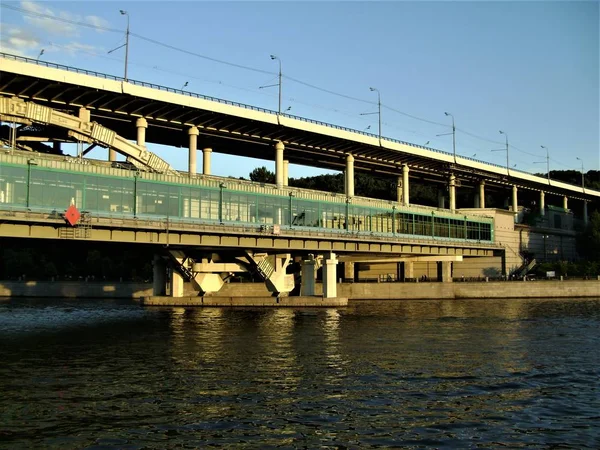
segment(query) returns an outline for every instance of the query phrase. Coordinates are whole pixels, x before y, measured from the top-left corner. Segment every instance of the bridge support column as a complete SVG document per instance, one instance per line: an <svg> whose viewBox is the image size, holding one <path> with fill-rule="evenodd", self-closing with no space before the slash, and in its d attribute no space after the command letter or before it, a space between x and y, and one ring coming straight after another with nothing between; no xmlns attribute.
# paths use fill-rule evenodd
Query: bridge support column
<svg viewBox="0 0 600 450"><path fill-rule="evenodd" d="M166 265L165 260L158 255L154 255L153 264L153 295L158 296L165 295L166 279Z"/></svg>
<svg viewBox="0 0 600 450"><path fill-rule="evenodd" d="M445 283L452 282L452 262L448 261L442 261L437 264L440 264L441 268L441 281Z"/></svg>
<svg viewBox="0 0 600 450"><path fill-rule="evenodd" d="M567 196L563 196L563 208L564 210L568 210L568 198Z"/></svg>
<svg viewBox="0 0 600 450"><path fill-rule="evenodd" d="M188 129L189 141L189 165L188 170L190 176L197 174L197 142L199 131L197 127L193 126Z"/></svg>
<svg viewBox="0 0 600 450"><path fill-rule="evenodd" d="M481 180L479 186L479 205L476 205L480 208L485 208L485 181Z"/></svg>
<svg viewBox="0 0 600 450"><path fill-rule="evenodd" d="M402 175L402 204L407 207L410 203L409 198L409 168L407 164L403 164Z"/></svg>
<svg viewBox="0 0 600 450"><path fill-rule="evenodd" d="M283 163L283 186L288 186L289 178L289 162L288 160L284 160Z"/></svg>
<svg viewBox="0 0 600 450"><path fill-rule="evenodd" d="M411 261L405 261L404 264L404 273L405 279L413 279L414 277L414 263Z"/></svg>
<svg viewBox="0 0 600 450"><path fill-rule="evenodd" d="M332 252L325 256L323 263L323 298L332 298L337 297L337 287L336 282L337 272L336 268L338 260L337 259L335 253Z"/></svg>
<svg viewBox="0 0 600 450"><path fill-rule="evenodd" d="M540 201L539 199L540 205L540 215L543 216L545 215L545 193L544 191L540 191Z"/></svg>
<svg viewBox="0 0 600 450"><path fill-rule="evenodd" d="M438 189L437 197L438 201L438 208L443 209L445 209L445 199L444 190L442 189Z"/></svg>
<svg viewBox="0 0 600 450"><path fill-rule="evenodd" d="M518 199L517 194L518 190L516 185L512 185L512 210L515 216L515 220L516 220L518 212Z"/></svg>
<svg viewBox="0 0 600 450"><path fill-rule="evenodd" d="M586 225L587 227L588 221L588 211L587 202L585 199L583 202L583 217L584 225Z"/></svg>
<svg viewBox="0 0 600 450"><path fill-rule="evenodd" d="M348 154L346 158L346 164L345 191L347 197L354 197L354 158L352 154Z"/></svg>
<svg viewBox="0 0 600 450"><path fill-rule="evenodd" d="M139 118L136 120L137 134L137 145L144 147L146 146L146 130L148 126L148 124L145 118Z"/></svg>
<svg viewBox="0 0 600 450"><path fill-rule="evenodd" d="M355 263L353 262L348 261L344 262L344 280L349 280L353 282L356 280L354 280L355 268Z"/></svg>
<svg viewBox="0 0 600 450"><path fill-rule="evenodd" d="M316 270L317 262L314 258L313 255L309 255L309 259L302 261L301 266L301 275L302 277L300 293L301 296L311 296L315 295L315 286Z"/></svg>
<svg viewBox="0 0 600 450"><path fill-rule="evenodd" d="M175 270L171 270L171 277L170 282L171 288L170 297L183 297L184 289L184 280L180 273Z"/></svg>
<svg viewBox="0 0 600 450"><path fill-rule="evenodd" d="M402 199L403 193L403 180L401 176L397 177L397 202L401 204L403 203L403 197Z"/></svg>
<svg viewBox="0 0 600 450"><path fill-rule="evenodd" d="M454 212L456 208L456 179L454 175L451 175L449 179L449 197L450 209L453 213Z"/></svg>
<svg viewBox="0 0 600 450"><path fill-rule="evenodd" d="M276 185L279 190L283 187L283 161L284 145L281 141L277 141L275 145L275 165Z"/></svg>
<svg viewBox="0 0 600 450"><path fill-rule="evenodd" d="M206 175L211 175L211 158L212 148L207 148L202 149L203 157L203 174Z"/></svg>

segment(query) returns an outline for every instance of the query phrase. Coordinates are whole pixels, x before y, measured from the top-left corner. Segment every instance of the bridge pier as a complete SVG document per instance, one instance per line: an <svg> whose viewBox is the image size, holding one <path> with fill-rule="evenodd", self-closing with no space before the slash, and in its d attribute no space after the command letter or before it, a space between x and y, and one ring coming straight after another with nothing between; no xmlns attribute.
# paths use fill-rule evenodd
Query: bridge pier
<svg viewBox="0 0 600 450"><path fill-rule="evenodd" d="M518 207L518 199L517 197L518 189L516 185L512 185L512 212L514 213L515 221L516 222L517 221Z"/></svg>
<svg viewBox="0 0 600 450"><path fill-rule="evenodd" d="M143 147L147 146L146 145L146 130L148 126L147 120L144 118L139 118L136 120L137 134L137 145Z"/></svg>
<svg viewBox="0 0 600 450"><path fill-rule="evenodd" d="M203 175L211 175L211 158L212 148L207 147L202 149L203 157Z"/></svg>
<svg viewBox="0 0 600 450"><path fill-rule="evenodd" d="M568 210L568 198L567 196L563 196L563 208L565 211Z"/></svg>
<svg viewBox="0 0 600 450"><path fill-rule="evenodd" d="M449 179L449 197L450 209L453 213L456 209L456 179L454 175L451 175Z"/></svg>
<svg viewBox="0 0 600 450"><path fill-rule="evenodd" d="M346 196L350 198L354 197L354 158L352 154L348 154L346 158L346 169L345 186Z"/></svg>
<svg viewBox="0 0 600 450"><path fill-rule="evenodd" d="M410 203L409 198L409 166L406 164L404 164L402 170L402 204L405 206L409 206Z"/></svg>
<svg viewBox="0 0 600 450"><path fill-rule="evenodd" d="M445 209L445 197L444 190L442 189L438 189L437 197L438 201L438 208L443 209Z"/></svg>
<svg viewBox="0 0 600 450"><path fill-rule="evenodd" d="M337 297L337 265L338 261L336 257L335 253L331 252L325 256L323 263L323 298L332 298Z"/></svg>
<svg viewBox="0 0 600 450"><path fill-rule="evenodd" d="M283 187L284 171L283 155L284 151L284 145L281 141L277 141L275 145L275 165L276 185L279 190Z"/></svg>
<svg viewBox="0 0 600 450"><path fill-rule="evenodd" d="M307 259L301 262L301 283L300 296L311 296L315 295L315 283L318 261L314 257L314 255L310 254Z"/></svg>
<svg viewBox="0 0 600 450"><path fill-rule="evenodd" d="M164 259L158 255L154 255L153 266L153 296L160 296L165 295L166 279L166 264Z"/></svg>
<svg viewBox="0 0 600 450"><path fill-rule="evenodd" d="M188 129L189 141L189 165L188 170L190 176L197 174L197 142L199 131L197 127L193 126Z"/></svg>
<svg viewBox="0 0 600 450"><path fill-rule="evenodd" d="M480 208L485 208L485 181L481 180L479 184L479 203L476 207L478 206Z"/></svg>
<svg viewBox="0 0 600 450"><path fill-rule="evenodd" d="M402 176L398 176L397 179L397 202L400 204L404 203L403 202L403 181Z"/></svg>
<svg viewBox="0 0 600 450"><path fill-rule="evenodd" d="M583 202L583 217L584 225L587 226L588 222L588 209L587 202L585 199Z"/></svg>
<svg viewBox="0 0 600 450"><path fill-rule="evenodd" d="M543 216L545 215L545 193L544 191L540 191L540 200L539 198L540 206L540 215Z"/></svg>
<svg viewBox="0 0 600 450"><path fill-rule="evenodd" d="M289 176L289 162L288 160L284 160L283 163L283 186L288 186Z"/></svg>

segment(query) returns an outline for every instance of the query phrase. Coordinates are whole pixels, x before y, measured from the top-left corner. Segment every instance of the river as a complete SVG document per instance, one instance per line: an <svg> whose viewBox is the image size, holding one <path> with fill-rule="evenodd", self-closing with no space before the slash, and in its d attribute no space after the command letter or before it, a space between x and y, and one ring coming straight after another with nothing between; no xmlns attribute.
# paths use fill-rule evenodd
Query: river
<svg viewBox="0 0 600 450"><path fill-rule="evenodd" d="M97 449L204 448L214 446L233 448L365 448L369 447L434 448L600 448L600 299L574 300L362 301L341 309L309 309L143 308L133 303L102 300L13 300L0 302L0 382L1 394L0 447L10 449L52 448Z"/></svg>

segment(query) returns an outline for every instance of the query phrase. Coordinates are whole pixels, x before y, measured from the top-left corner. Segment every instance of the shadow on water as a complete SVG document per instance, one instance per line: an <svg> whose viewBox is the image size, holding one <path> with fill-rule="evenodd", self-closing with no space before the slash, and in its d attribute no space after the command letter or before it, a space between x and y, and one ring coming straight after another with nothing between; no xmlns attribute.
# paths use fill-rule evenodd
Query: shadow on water
<svg viewBox="0 0 600 450"><path fill-rule="evenodd" d="M0 378L3 400L0 445L9 448L74 448L261 447L437 447L562 446L597 449L600 433L594 425L600 418L600 300L539 300L354 302L344 309L144 308L129 302L103 301L15 301L0 303L1 356Z"/></svg>

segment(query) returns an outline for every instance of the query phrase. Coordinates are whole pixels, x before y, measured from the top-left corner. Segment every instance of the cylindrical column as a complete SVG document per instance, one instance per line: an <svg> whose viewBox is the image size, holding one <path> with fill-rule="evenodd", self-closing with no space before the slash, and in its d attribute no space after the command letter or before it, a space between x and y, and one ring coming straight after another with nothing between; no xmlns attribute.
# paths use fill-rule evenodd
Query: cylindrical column
<svg viewBox="0 0 600 450"><path fill-rule="evenodd" d="M195 175L197 171L197 165L196 161L197 153L197 140L199 133L198 127L193 126L188 129L189 139L189 166L188 168L190 176Z"/></svg>
<svg viewBox="0 0 600 450"><path fill-rule="evenodd" d="M402 176L398 176L397 179L397 201L398 203L402 203L403 201L402 197L403 193L403 180Z"/></svg>
<svg viewBox="0 0 600 450"><path fill-rule="evenodd" d="M211 175L211 158L212 148L203 148L202 153L203 151L203 174L206 175Z"/></svg>
<svg viewBox="0 0 600 450"><path fill-rule="evenodd" d="M481 180L479 186L479 208L485 208L485 181Z"/></svg>
<svg viewBox="0 0 600 450"><path fill-rule="evenodd" d="M544 191L540 191L540 215L543 216L545 215L545 193Z"/></svg>
<svg viewBox="0 0 600 450"><path fill-rule="evenodd" d="M288 186L289 174L289 162L288 160L284 160L283 163L283 186Z"/></svg>
<svg viewBox="0 0 600 450"><path fill-rule="evenodd" d="M137 134L137 145L140 146L145 147L146 143L146 130L148 126L148 124L145 118L139 118L136 120Z"/></svg>
<svg viewBox="0 0 600 450"><path fill-rule="evenodd" d="M284 144L279 140L275 145L275 151L276 153L275 164L276 185L278 189L283 188L283 160Z"/></svg>
<svg viewBox="0 0 600 450"><path fill-rule="evenodd" d="M407 206L410 204L409 197L409 168L407 164L405 164L404 166L403 164L402 175L402 186L403 190L402 201L403 205Z"/></svg>
<svg viewBox="0 0 600 450"><path fill-rule="evenodd" d="M568 200L567 196L563 196L563 209L566 210L568 209Z"/></svg>
<svg viewBox="0 0 600 450"><path fill-rule="evenodd" d="M584 225L587 225L588 223L588 211L587 202L585 199L583 202L583 217Z"/></svg>
<svg viewBox="0 0 600 450"><path fill-rule="evenodd" d="M346 160L346 197L354 197L354 158L352 154L348 154Z"/></svg>
<svg viewBox="0 0 600 450"><path fill-rule="evenodd" d="M449 181L449 196L450 210L453 211L456 209L456 179L454 175L451 175Z"/></svg>
<svg viewBox="0 0 600 450"><path fill-rule="evenodd" d="M516 185L513 185L512 190L512 210L515 215L515 217L518 212L518 201L517 194L518 190Z"/></svg>
<svg viewBox="0 0 600 450"><path fill-rule="evenodd" d="M438 208L441 209L445 209L445 199L444 190L442 189L438 189L437 195L438 201Z"/></svg>

